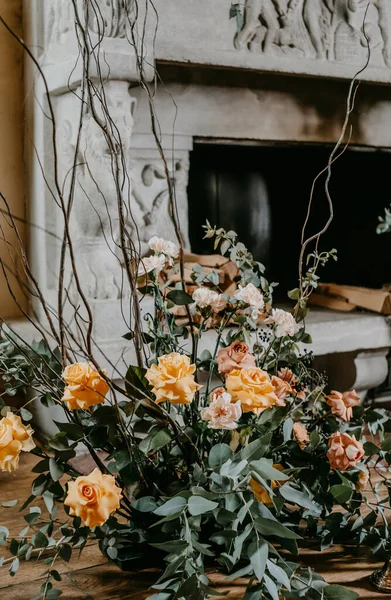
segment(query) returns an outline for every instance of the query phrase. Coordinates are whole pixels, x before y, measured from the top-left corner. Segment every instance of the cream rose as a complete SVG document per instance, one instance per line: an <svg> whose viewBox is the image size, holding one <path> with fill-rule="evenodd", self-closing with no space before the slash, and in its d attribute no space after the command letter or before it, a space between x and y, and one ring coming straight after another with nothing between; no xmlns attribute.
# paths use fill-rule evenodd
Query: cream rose
<svg viewBox="0 0 391 600"><path fill-rule="evenodd" d="M191 404L195 394L202 386L195 382L194 375L196 368L194 364L190 364L190 359L186 356L175 352L163 356L158 359L158 365L153 364L146 372L146 377L149 383L153 386L152 390L156 398L157 403L167 401L173 404Z"/></svg>
<svg viewBox="0 0 391 600"><path fill-rule="evenodd" d="M331 468L344 471L355 466L365 454L362 443L356 439L354 435L352 436L346 433L335 432L331 436L328 443L329 447L327 454Z"/></svg>
<svg viewBox="0 0 391 600"><path fill-rule="evenodd" d="M140 261L138 268L138 277L142 276L153 271L155 274L159 274L164 268L166 264L166 260L165 256L161 255L155 255L148 257L143 257Z"/></svg>
<svg viewBox="0 0 391 600"><path fill-rule="evenodd" d="M227 375L226 384L227 391L231 395L234 402L240 402L243 412L252 412L257 415L278 402L278 398L274 392L274 388L268 374L264 371L258 368L251 368L249 369L237 369L232 371Z"/></svg>
<svg viewBox="0 0 391 600"><path fill-rule="evenodd" d="M110 475L103 475L100 470L96 468L90 475L78 477L77 479L68 483L68 492L64 504L70 508L70 515L80 517L84 524L91 529L97 526L103 525L114 511L119 508L122 495L121 489L116 484L115 478Z"/></svg>
<svg viewBox="0 0 391 600"><path fill-rule="evenodd" d="M332 413L340 418L344 421L349 422L353 414L353 407L360 403L360 398L357 393L353 390L343 393L343 394L339 392L334 390L326 397L327 403L331 408Z"/></svg>
<svg viewBox="0 0 391 600"><path fill-rule="evenodd" d="M22 451L27 452L31 451L36 446L32 438L34 432L30 425L25 426L19 417L11 412L7 412L6 416L0 420L0 470L10 472L16 470L19 464L19 456Z"/></svg>
<svg viewBox="0 0 391 600"><path fill-rule="evenodd" d="M249 351L248 345L246 343L237 341L239 342L234 342L226 348L220 348L217 355L216 362L217 360L218 369L221 374L226 374L235 369L251 368L256 367L256 361L254 356Z"/></svg>
<svg viewBox="0 0 391 600"><path fill-rule="evenodd" d="M280 309L272 309L272 313L270 317L264 321L266 323L270 323L275 325L275 336L279 338L286 336L294 336L300 330L302 326L296 322L292 314L284 310Z"/></svg>
<svg viewBox="0 0 391 600"><path fill-rule="evenodd" d="M234 294L234 298L239 301L249 305L251 317L253 320L257 320L260 314L263 310L265 305L263 295L252 283L250 283L244 287L239 284L238 289Z"/></svg>
<svg viewBox="0 0 391 600"><path fill-rule="evenodd" d="M231 395L224 390L222 392L220 387L212 396L210 405L202 410L202 418L204 421L208 421L208 426L212 429L219 429L232 430L237 428L237 422L242 413L240 402L232 403Z"/></svg>
<svg viewBox="0 0 391 600"><path fill-rule="evenodd" d="M64 380L67 385L64 390L62 401L65 402L70 410L87 409L94 405L103 403L109 390L109 385L96 369L89 362L83 362L70 365L66 367L62 375ZM104 369L102 372L107 376L107 372Z"/></svg>
<svg viewBox="0 0 391 600"><path fill-rule="evenodd" d="M170 258L177 258L179 254L179 250L177 246L171 241L160 238L156 236L153 236L148 243L149 248L157 254L163 254Z"/></svg>
<svg viewBox="0 0 391 600"><path fill-rule="evenodd" d="M198 287L193 293L192 297L196 305L201 309L210 307L216 313L222 311L226 306L226 302L222 295L206 287Z"/></svg>

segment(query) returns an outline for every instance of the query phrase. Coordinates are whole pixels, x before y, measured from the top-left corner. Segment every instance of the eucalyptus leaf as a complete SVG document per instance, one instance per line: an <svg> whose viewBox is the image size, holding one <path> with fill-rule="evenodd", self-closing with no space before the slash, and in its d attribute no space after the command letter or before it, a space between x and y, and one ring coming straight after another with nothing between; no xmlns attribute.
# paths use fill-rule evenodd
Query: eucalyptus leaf
<svg viewBox="0 0 391 600"><path fill-rule="evenodd" d="M249 545L248 552L248 556L250 560L252 568L257 579L261 582L263 579L265 571L268 555L268 547L267 543L263 540L256 540Z"/></svg>
<svg viewBox="0 0 391 600"><path fill-rule="evenodd" d="M200 496L191 496L188 501L188 507L189 513L193 516L197 516L213 510L218 507L218 503L209 500Z"/></svg>
<svg viewBox="0 0 391 600"><path fill-rule="evenodd" d="M212 469L217 470L227 461L230 459L232 459L233 453L230 447L226 444L218 444L213 446L209 454L209 465Z"/></svg>

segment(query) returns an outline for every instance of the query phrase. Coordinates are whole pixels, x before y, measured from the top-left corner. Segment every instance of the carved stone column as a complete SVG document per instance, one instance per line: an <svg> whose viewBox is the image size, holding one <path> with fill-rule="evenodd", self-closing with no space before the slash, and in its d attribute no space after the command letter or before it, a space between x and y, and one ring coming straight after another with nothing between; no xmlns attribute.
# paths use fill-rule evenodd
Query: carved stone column
<svg viewBox="0 0 391 600"><path fill-rule="evenodd" d="M145 81L154 75L154 61L150 51L156 23L154 13L143 14L143 3L139 3L137 21L132 0L77 0L75 11L72 0L25 0L26 22L31 25L26 38L44 72L56 121L56 155L53 149L51 120L47 118L48 99L45 87L32 63L27 64L26 81L29 94L27 135L31 217L42 228L31 236L33 265L41 287L49 304L56 308L61 247L64 228L64 218L53 191L59 184L67 201L73 185L73 201L70 224L76 267L83 291L89 302L94 319L94 339L107 350L111 361L115 362L126 344L122 337L126 330L123 314L129 315L129 286L126 281L119 244L118 186L122 200L126 227L135 243L140 236L142 254L147 251L147 242L153 234L175 240L175 235L169 218L167 185L162 161L150 130L133 142L132 136L137 103L134 94L142 75ZM188 246L187 231L186 193L189 147L169 156L170 176L175 183L177 196L180 200L179 217L184 226L184 242ZM82 59L79 46L81 33L84 28L94 52L89 61L89 77L96 88L96 96L82 103ZM109 149L104 130L106 126L113 126L117 148L117 173L113 164L113 148ZM71 302L79 303L69 263L69 252L65 276ZM97 99L98 94L104 96L109 117ZM97 112L103 126L98 125L91 109ZM82 122L80 116L83 103L84 109ZM79 26L79 42L75 27Z"/></svg>

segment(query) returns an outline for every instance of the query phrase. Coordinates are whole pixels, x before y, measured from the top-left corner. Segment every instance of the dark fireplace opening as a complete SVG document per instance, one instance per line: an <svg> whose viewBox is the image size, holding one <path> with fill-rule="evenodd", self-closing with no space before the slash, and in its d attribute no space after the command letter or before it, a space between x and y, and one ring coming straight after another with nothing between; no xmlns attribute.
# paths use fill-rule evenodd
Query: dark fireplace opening
<svg viewBox="0 0 391 600"><path fill-rule="evenodd" d="M202 240L202 226L206 219L217 226L235 230L257 259L265 264L267 279L281 283L275 292L278 300L286 299L286 292L297 286L298 261L302 226L304 221L313 179L326 165L332 148L324 145L283 144L261 145L218 143L207 143L203 141L195 144L191 154L188 193L190 238L193 252L202 254L214 252L210 240ZM320 250L338 249L338 262L331 261L320 271L321 281L370 287L379 287L391 281L391 234L377 235L376 230L379 216L390 203L391 152L356 147L347 150L333 166L330 190L334 208L334 219L328 231L321 239ZM313 209L307 232L316 232L323 228L329 214L324 186L325 174L318 182L313 199Z"/></svg>

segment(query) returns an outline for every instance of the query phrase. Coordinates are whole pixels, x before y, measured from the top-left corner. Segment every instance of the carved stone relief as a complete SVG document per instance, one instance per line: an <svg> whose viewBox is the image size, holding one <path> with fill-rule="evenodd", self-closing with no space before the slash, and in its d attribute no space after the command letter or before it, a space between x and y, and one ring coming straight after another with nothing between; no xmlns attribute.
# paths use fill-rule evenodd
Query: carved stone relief
<svg viewBox="0 0 391 600"><path fill-rule="evenodd" d="M138 229L141 245L141 253L145 255L148 251L148 241L154 235L176 242L177 238L170 214L168 186L162 162L158 156L156 150L140 151L140 156L131 160L131 171L133 210L134 221L128 223L129 228L134 231L134 235L136 239L136 228ZM183 240L185 247L189 249L189 243L187 231L187 188L189 164L188 152L182 152L181 156L177 157L170 169L170 176L175 188L176 201Z"/></svg>
<svg viewBox="0 0 391 600"><path fill-rule="evenodd" d="M132 0L100 0L96 8L92 6L89 12L89 29L95 33L102 34L107 37L118 38L124 38L126 35L126 30L128 22L128 16Z"/></svg>
<svg viewBox="0 0 391 600"><path fill-rule="evenodd" d="M240 50L247 49L251 51L277 56L295 56L306 58L333 61L354 64L364 64L367 56L367 38L370 46L372 66L391 66L391 3L387 0L245 0L244 26L235 39L235 47ZM363 26L365 21L365 35Z"/></svg>
<svg viewBox="0 0 391 600"><path fill-rule="evenodd" d="M112 38L125 38L133 0L95 0L89 2L88 9L88 26L91 31L105 37ZM52 50L54 46L63 47L67 34L74 33L75 23L74 7L71 0L44 0L44 7L45 49ZM84 17L85 13L83 5L80 2L79 9L79 14Z"/></svg>

